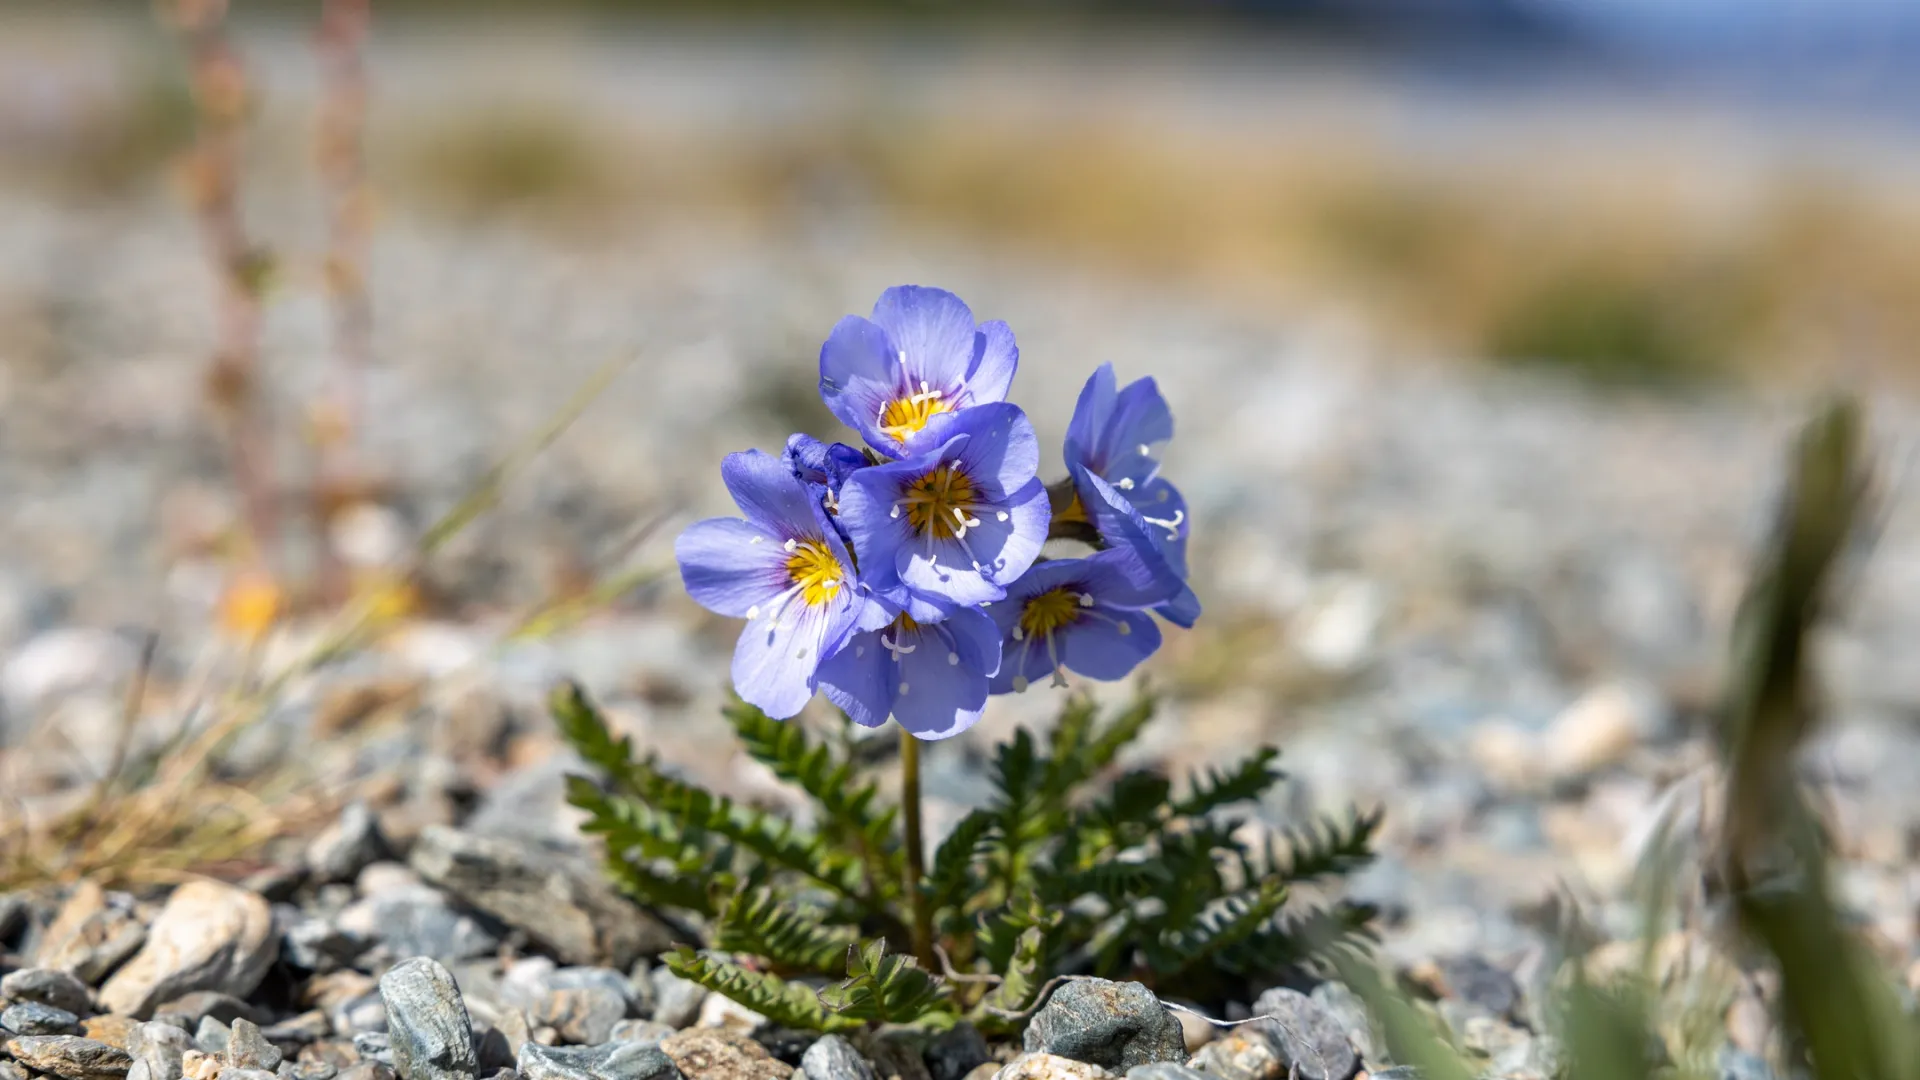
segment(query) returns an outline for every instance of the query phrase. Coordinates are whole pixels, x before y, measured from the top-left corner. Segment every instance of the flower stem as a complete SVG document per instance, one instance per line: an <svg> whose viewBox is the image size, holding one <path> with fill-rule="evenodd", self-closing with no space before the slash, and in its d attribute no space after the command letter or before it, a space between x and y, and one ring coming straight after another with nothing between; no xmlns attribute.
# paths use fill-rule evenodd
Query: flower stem
<svg viewBox="0 0 1920 1080"><path fill-rule="evenodd" d="M919 755L919 741L905 727L899 727L907 872L906 889L911 908L914 954L923 968L935 971L930 915L922 886L925 870L922 830Z"/></svg>

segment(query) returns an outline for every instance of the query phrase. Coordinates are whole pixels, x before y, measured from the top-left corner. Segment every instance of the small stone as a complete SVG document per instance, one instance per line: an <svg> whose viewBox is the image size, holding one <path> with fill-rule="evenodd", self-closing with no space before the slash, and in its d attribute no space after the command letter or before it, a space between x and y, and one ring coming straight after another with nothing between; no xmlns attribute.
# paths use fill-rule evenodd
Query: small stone
<svg viewBox="0 0 1920 1080"><path fill-rule="evenodd" d="M278 1075L285 1080L335 1080L339 1072L338 1066L325 1062L295 1062L283 1063Z"/></svg>
<svg viewBox="0 0 1920 1080"><path fill-rule="evenodd" d="M210 1017L228 1025L242 1017L257 1021L261 1018L254 1007L231 995L212 991L197 991L166 1002L155 1009L153 1019L170 1023L185 1030L197 1030L200 1020Z"/></svg>
<svg viewBox="0 0 1920 1080"><path fill-rule="evenodd" d="M96 882L82 881L70 895L53 922L42 933L34 958L36 966L70 972L84 983L95 984L133 955L145 941L146 927L135 915L133 897L124 893L106 893Z"/></svg>
<svg viewBox="0 0 1920 1080"><path fill-rule="evenodd" d="M696 1022L699 1027L719 1028L751 1036L769 1023L765 1016L740 1004L721 994L711 994L703 1002Z"/></svg>
<svg viewBox="0 0 1920 1080"><path fill-rule="evenodd" d="M532 1027L524 1011L517 1008L508 1008L501 1011L494 1026L494 1033L499 1035L504 1039L509 1053L517 1058L522 1046L526 1043L533 1040Z"/></svg>
<svg viewBox="0 0 1920 1080"><path fill-rule="evenodd" d="M1363 1000L1342 982L1328 981L1316 986L1309 996L1311 1000L1335 1020L1344 1030L1349 1042L1365 1063L1374 1060L1377 1041L1371 1016Z"/></svg>
<svg viewBox="0 0 1920 1080"><path fill-rule="evenodd" d="M256 894L210 880L193 880L175 889L137 955L108 980L99 995L105 1010L139 1019L149 1018L158 1004L195 990L212 990L243 997L256 988L279 953L268 902Z"/></svg>
<svg viewBox="0 0 1920 1080"><path fill-rule="evenodd" d="M321 1039L300 1048L295 1063L302 1065L314 1065L325 1064L335 1069L337 1073L342 1073L358 1062L358 1056L350 1040Z"/></svg>
<svg viewBox="0 0 1920 1080"><path fill-rule="evenodd" d="M1519 985L1510 974L1480 957L1468 955L1443 957L1435 961L1433 966L1438 976L1438 985L1433 988L1443 996L1466 1001L1483 1009L1495 1016L1511 1018L1520 1004L1521 995Z"/></svg>
<svg viewBox="0 0 1920 1080"><path fill-rule="evenodd" d="M69 1035L22 1036L6 1042L6 1049L18 1061L34 1071L70 1080L119 1080L127 1075L132 1060L126 1051L97 1041Z"/></svg>
<svg viewBox="0 0 1920 1080"><path fill-rule="evenodd" d="M1286 1075L1276 1038L1254 1025L1245 1025L1234 1029L1203 1046L1187 1063L1189 1067L1224 1080L1278 1080Z"/></svg>
<svg viewBox="0 0 1920 1080"><path fill-rule="evenodd" d="M1078 979L1061 986L1031 1020L1022 1042L1027 1053L1042 1052L1122 1071L1136 1065L1159 1061L1180 1061L1186 1057L1181 1025L1146 987L1138 983L1120 983L1097 979Z"/></svg>
<svg viewBox="0 0 1920 1080"><path fill-rule="evenodd" d="M304 861L309 874L315 881L326 882L352 881L367 865L390 857L390 849L380 829L377 817L365 803L356 801L347 805L336 820L312 840L305 852Z"/></svg>
<svg viewBox="0 0 1920 1080"><path fill-rule="evenodd" d="M224 1055L232 1036L231 1027L208 1015L202 1018L194 1034L194 1043L201 1052L211 1055Z"/></svg>
<svg viewBox="0 0 1920 1080"><path fill-rule="evenodd" d="M133 1061L128 1080L182 1080L184 1053L193 1048L191 1039L184 1030L165 1023L150 1022L137 1025L130 1034L126 1048Z"/></svg>
<svg viewBox="0 0 1920 1080"><path fill-rule="evenodd" d="M334 1031L325 1011L314 1009L261 1029L261 1034L266 1041L277 1046L293 1046L300 1047L324 1039Z"/></svg>
<svg viewBox="0 0 1920 1080"><path fill-rule="evenodd" d="M364 1033L385 1033L390 1028L387 1005L377 990L338 1004L327 1013L334 1032L345 1035L356 1035Z"/></svg>
<svg viewBox="0 0 1920 1080"><path fill-rule="evenodd" d="M1358 1059L1341 1024L1304 994L1286 988L1275 988L1260 995L1253 1004L1253 1015L1274 1018L1254 1025L1276 1036L1273 1041L1281 1056L1280 1067L1293 1080L1348 1080L1358 1067Z"/></svg>
<svg viewBox="0 0 1920 1080"><path fill-rule="evenodd" d="M861 1030L854 1037L856 1047L873 1065L877 1074L884 1080L932 1080L924 1055L932 1036L925 1029L899 1025L882 1025L877 1028Z"/></svg>
<svg viewBox="0 0 1920 1080"><path fill-rule="evenodd" d="M800 1070L806 1080L878 1080L872 1065L865 1060L845 1037L828 1033L819 1039L802 1056Z"/></svg>
<svg viewBox="0 0 1920 1080"><path fill-rule="evenodd" d="M11 973L0 979L0 996L15 1002L38 1002L78 1015L89 1012L89 993L86 986L70 973L46 968L25 968Z"/></svg>
<svg viewBox="0 0 1920 1080"><path fill-rule="evenodd" d="M650 977L655 997L654 1019L678 1030L692 1026L699 1015L709 991L698 983L683 978L663 966L651 970Z"/></svg>
<svg viewBox="0 0 1920 1080"><path fill-rule="evenodd" d="M965 1080L992 1080L1003 1066L997 1061L990 1061L977 1067L968 1074Z"/></svg>
<svg viewBox="0 0 1920 1080"><path fill-rule="evenodd" d="M83 1033L79 1019L74 1013L35 1001L27 1001L9 1007L0 1012L0 1027L10 1030L18 1035L35 1036L60 1035L78 1035Z"/></svg>
<svg viewBox="0 0 1920 1080"><path fill-rule="evenodd" d="M368 949L371 943L368 939L340 928L332 919L303 917L289 925L282 936L282 948L285 959L293 967L317 973L329 973L351 965Z"/></svg>
<svg viewBox="0 0 1920 1080"><path fill-rule="evenodd" d="M477 1059L469 1016L451 974L440 963L425 957L408 960L388 971L380 980L380 990L386 1008L395 1068L403 1080L452 1080L457 1077L473 1078L477 1072Z"/></svg>
<svg viewBox="0 0 1920 1080"><path fill-rule="evenodd" d="M1205 1074L1183 1064L1170 1062L1156 1062L1133 1067L1126 1073L1126 1080L1213 1080Z"/></svg>
<svg viewBox="0 0 1920 1080"><path fill-rule="evenodd" d="M614 1025L607 1041L617 1043L645 1043L656 1044L675 1033L676 1029L654 1020L632 1019L623 1019Z"/></svg>
<svg viewBox="0 0 1920 1080"><path fill-rule="evenodd" d="M430 957L446 965L496 952L499 939L471 915L453 908L446 896L426 886L419 885L366 897L345 909L334 919L334 927L348 936L381 943L391 958Z"/></svg>
<svg viewBox="0 0 1920 1080"><path fill-rule="evenodd" d="M8 1060L0 1059L0 1080L30 1080L29 1074L23 1068ZM4 1047L4 1043L0 1043L0 1047Z"/></svg>
<svg viewBox="0 0 1920 1080"><path fill-rule="evenodd" d="M1482 1013L1468 1017L1460 1027L1461 1045L1469 1051L1494 1059L1514 1047L1529 1042L1530 1034L1491 1016Z"/></svg>
<svg viewBox="0 0 1920 1080"><path fill-rule="evenodd" d="M373 1033L362 1032L354 1035L352 1041L355 1052L361 1059L379 1063L390 1068L394 1067L394 1058L391 1039L387 1032Z"/></svg>
<svg viewBox="0 0 1920 1080"><path fill-rule="evenodd" d="M1774 1080L1772 1072L1765 1059L1732 1046L1723 1046L1717 1056L1717 1069L1720 1080Z"/></svg>
<svg viewBox="0 0 1920 1080"><path fill-rule="evenodd" d="M923 1055L932 1080L964 1080L968 1073L991 1059L991 1050L983 1036L973 1024L963 1021L931 1040Z"/></svg>
<svg viewBox="0 0 1920 1080"><path fill-rule="evenodd" d="M260 1069L238 1068L228 1066L221 1069L218 1074L218 1080L277 1080L275 1073Z"/></svg>
<svg viewBox="0 0 1920 1080"><path fill-rule="evenodd" d="M197 1048L191 1048L184 1052L182 1060L182 1071L184 1080L215 1080L223 1067L220 1056L207 1053Z"/></svg>
<svg viewBox="0 0 1920 1080"><path fill-rule="evenodd" d="M763 1047L746 1036L715 1028L689 1028L663 1040L658 1046L681 1072L693 1080L791 1080L792 1068L778 1061Z"/></svg>
<svg viewBox="0 0 1920 1080"><path fill-rule="evenodd" d="M127 1017L108 1015L99 1015L82 1022L82 1033L85 1037L124 1049L129 1049L140 1022Z"/></svg>
<svg viewBox="0 0 1920 1080"><path fill-rule="evenodd" d="M226 1062L235 1068L256 1069L271 1071L277 1068L282 1058L281 1051L264 1038L261 1028L246 1019L235 1019L231 1029L231 1037L225 1049Z"/></svg>
<svg viewBox="0 0 1920 1080"><path fill-rule="evenodd" d="M1619 762L1642 741L1657 736L1666 719L1651 694L1620 685L1604 685L1594 689L1568 706L1545 731L1541 765L1548 774L1560 780L1577 779Z"/></svg>
<svg viewBox="0 0 1920 1080"><path fill-rule="evenodd" d="M658 1047L639 1044L615 1044L591 1047L560 1048L528 1042L521 1049L518 1061L518 1072L529 1080L681 1080L682 1074L672 1059Z"/></svg>
<svg viewBox="0 0 1920 1080"><path fill-rule="evenodd" d="M995 1080L1104 1080L1115 1075L1100 1066L1073 1059L1046 1053L1028 1053L1023 1054L994 1073Z"/></svg>
<svg viewBox="0 0 1920 1080"><path fill-rule="evenodd" d="M631 903L585 862L564 861L521 842L472 835L438 825L423 829L410 854L410 865L426 880L450 892L465 903L523 932L565 963L576 964L608 963L623 970L641 955L661 952L675 944L675 935L657 919Z"/></svg>
<svg viewBox="0 0 1920 1080"><path fill-rule="evenodd" d="M1506 1080L1550 1080L1563 1074L1564 1056L1557 1040L1547 1035L1536 1035L1511 1045L1494 1057L1487 1071L1490 1076Z"/></svg>
<svg viewBox="0 0 1920 1080"><path fill-rule="evenodd" d="M614 1024L625 1018L627 1006L624 996L600 987L580 987L576 988L556 988L547 993L532 1015L532 1022L553 1027L566 1042L579 1045L598 1045L610 1041Z"/></svg>
<svg viewBox="0 0 1920 1080"><path fill-rule="evenodd" d="M341 1070L335 1080L396 1080L396 1075L391 1066L383 1062L368 1060L359 1062Z"/></svg>

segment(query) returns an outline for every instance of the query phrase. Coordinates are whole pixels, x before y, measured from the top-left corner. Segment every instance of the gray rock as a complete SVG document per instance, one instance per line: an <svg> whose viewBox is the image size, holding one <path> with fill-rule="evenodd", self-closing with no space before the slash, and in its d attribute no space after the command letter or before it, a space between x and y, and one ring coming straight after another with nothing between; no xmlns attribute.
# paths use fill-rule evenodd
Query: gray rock
<svg viewBox="0 0 1920 1080"><path fill-rule="evenodd" d="M530 1009L530 1019L536 1026L552 1026L569 1044L598 1045L611 1041L614 1024L628 1017L632 1004L627 980L617 972L598 968L568 968L552 972L546 979L549 988Z"/></svg>
<svg viewBox="0 0 1920 1080"><path fill-rule="evenodd" d="M374 1062L392 1069L395 1065L392 1045L389 1033L358 1033L353 1036L352 1043L356 1054L365 1061Z"/></svg>
<svg viewBox="0 0 1920 1080"><path fill-rule="evenodd" d="M1329 981L1316 986L1310 994L1311 1000L1335 1020L1345 1032L1349 1042L1365 1063L1375 1060L1376 1035L1373 1022L1364 1002L1344 983Z"/></svg>
<svg viewBox="0 0 1920 1080"><path fill-rule="evenodd" d="M994 1080L1107 1080L1115 1075L1096 1065L1047 1053L1024 1053L994 1073Z"/></svg>
<svg viewBox="0 0 1920 1080"><path fill-rule="evenodd" d="M441 826L428 826L411 849L409 864L425 879L451 893L470 906L528 934L531 939L568 964L606 963L624 969L641 955L661 952L674 943L674 936L665 925L624 898L585 860L560 858L525 844L503 839L479 837Z"/></svg>
<svg viewBox="0 0 1920 1080"><path fill-rule="evenodd" d="M618 1043L648 1043L655 1044L672 1035L677 1030L655 1020L633 1019L623 1019L614 1025L608 1041Z"/></svg>
<svg viewBox="0 0 1920 1080"><path fill-rule="evenodd" d="M1128 1070L1125 1080L1213 1080L1208 1075L1183 1064L1170 1062L1158 1062L1136 1066Z"/></svg>
<svg viewBox="0 0 1920 1080"><path fill-rule="evenodd" d="M150 1022L138 1025L130 1034L127 1049L133 1061L128 1080L182 1080L182 1059L185 1051L193 1047L192 1040L184 1030L169 1024Z"/></svg>
<svg viewBox="0 0 1920 1080"><path fill-rule="evenodd" d="M80 1016L89 1012L89 993L86 986L70 973L46 968L25 968L11 973L0 979L0 996L15 1002L39 1002Z"/></svg>
<svg viewBox="0 0 1920 1080"><path fill-rule="evenodd" d="M1487 1075L1505 1080L1550 1080L1563 1074L1565 1062L1565 1055L1558 1040L1551 1036L1542 1034L1533 1036L1513 1044L1494 1056L1487 1070Z"/></svg>
<svg viewBox="0 0 1920 1080"><path fill-rule="evenodd" d="M1521 995L1519 986L1510 974L1478 956L1467 955L1441 958L1435 962L1449 995L1477 1006L1496 1016L1512 1017L1520 1003Z"/></svg>
<svg viewBox="0 0 1920 1080"><path fill-rule="evenodd" d="M35 1001L25 1001L0 1011L0 1028L8 1029L17 1035L77 1035L82 1033L79 1017L72 1012Z"/></svg>
<svg viewBox="0 0 1920 1080"><path fill-rule="evenodd" d="M231 1037L225 1048L225 1057L228 1064L235 1068L273 1071L280 1065L282 1052L265 1038L260 1027L245 1019L235 1019L231 1029Z"/></svg>
<svg viewBox="0 0 1920 1080"><path fill-rule="evenodd" d="M1276 1037L1255 1025L1242 1025L1201 1047L1187 1063L1191 1068L1224 1080L1281 1080L1287 1073L1281 1062L1282 1054Z"/></svg>
<svg viewBox="0 0 1920 1080"><path fill-rule="evenodd" d="M1027 1053L1044 1052L1120 1071L1151 1062L1185 1060L1184 1033L1176 1019L1145 986L1137 983L1119 983L1096 979L1078 979L1062 985L1032 1018L1022 1042Z"/></svg>
<svg viewBox="0 0 1920 1080"><path fill-rule="evenodd" d="M304 860L309 876L320 882L352 881L367 865L390 857L390 848L380 829L377 817L365 803L356 801L346 806L337 820L313 839L305 851Z"/></svg>
<svg viewBox="0 0 1920 1080"><path fill-rule="evenodd" d="M218 1074L220 1080L277 1080L276 1074L262 1069L223 1067Z"/></svg>
<svg viewBox="0 0 1920 1080"><path fill-rule="evenodd" d="M428 958L416 958L397 965L380 978L380 989L386 1008L395 1068L403 1080L452 1080L457 1077L474 1078L478 1067L470 1019L451 974L440 964Z"/></svg>
<svg viewBox="0 0 1920 1080"><path fill-rule="evenodd" d="M21 1036L7 1042L6 1049L18 1061L32 1070L69 1080L122 1080L132 1064L127 1052L103 1042L75 1036L54 1036Z"/></svg>
<svg viewBox="0 0 1920 1080"><path fill-rule="evenodd" d="M396 1080L396 1074L389 1063L371 1060L366 1060L342 1069L338 1074L336 1080Z"/></svg>
<svg viewBox="0 0 1920 1080"><path fill-rule="evenodd" d="M840 1035L828 1034L821 1037L801 1056L800 1069L806 1080L878 1080L873 1066L862 1057L850 1041Z"/></svg>
<svg viewBox="0 0 1920 1080"><path fill-rule="evenodd" d="M334 920L334 926L346 935L379 942L393 960L425 955L447 965L493 953L498 948L498 937L472 916L454 908L443 894L422 885L371 896L348 907Z"/></svg>
<svg viewBox="0 0 1920 1080"><path fill-rule="evenodd" d="M656 1001L651 964L643 958L634 963L628 974L628 984L633 1016L644 1018L655 1017Z"/></svg>
<svg viewBox="0 0 1920 1080"><path fill-rule="evenodd" d="M656 1046L641 1044L615 1044L586 1047L548 1047L529 1041L521 1049L518 1060L518 1072L530 1080L681 1080L682 1074L668 1055Z"/></svg>
<svg viewBox="0 0 1920 1080"><path fill-rule="evenodd" d="M27 923L30 905L25 896L17 893L0 893L0 947L4 947Z"/></svg>
<svg viewBox="0 0 1920 1080"><path fill-rule="evenodd" d="M290 965L307 971L326 973L350 966L371 946L369 940L340 928L331 918L303 917L288 925L282 936L283 955Z"/></svg>
<svg viewBox="0 0 1920 1080"><path fill-rule="evenodd" d="M29 1074L24 1068L8 1060L0 1059L0 1080L30 1080ZM4 1047L4 1043L0 1043L0 1047Z"/></svg>
<svg viewBox="0 0 1920 1080"><path fill-rule="evenodd" d="M334 1032L325 1011L314 1009L279 1022L261 1029L261 1035L267 1042L277 1046L288 1046L301 1047L325 1038Z"/></svg>
<svg viewBox="0 0 1920 1080"><path fill-rule="evenodd" d="M678 1032L661 1043L659 1047L681 1072L693 1080L792 1080L793 1068L770 1056L766 1049L747 1036L717 1029L694 1028Z"/></svg>
<svg viewBox="0 0 1920 1080"><path fill-rule="evenodd" d="M41 935L34 952L34 966L68 971L87 984L97 983L139 950L146 938L146 926L134 915L134 899L127 893L108 893L89 880L76 887L53 921Z"/></svg>
<svg viewBox="0 0 1920 1080"><path fill-rule="evenodd" d="M232 1028L211 1016L202 1017L193 1037L196 1048L208 1055L224 1055L232 1037Z"/></svg>
<svg viewBox="0 0 1920 1080"><path fill-rule="evenodd" d="M1727 1044L1718 1053L1716 1064L1720 1080L1774 1080L1773 1074L1765 1059Z"/></svg>
<svg viewBox="0 0 1920 1080"><path fill-rule="evenodd" d="M139 1019L149 1018L157 1005L191 991L212 990L243 997L255 989L279 953L268 902L256 894L210 880L196 880L177 887L150 930L147 941L136 956L110 978L99 994L105 1010Z"/></svg>
<svg viewBox="0 0 1920 1080"><path fill-rule="evenodd" d="M991 1059L991 1050L981 1033L970 1023L963 1021L931 1040L923 1056L932 1080L962 1080L973 1070Z"/></svg>
<svg viewBox="0 0 1920 1080"><path fill-rule="evenodd" d="M1261 994L1252 1005L1254 1016L1268 1016L1273 1018L1248 1027L1266 1028L1273 1035L1276 1049L1280 1051L1282 1069L1291 1077L1297 1072L1297 1080L1348 1080L1358 1068L1358 1059L1341 1023L1306 996L1288 988L1276 988Z"/></svg>
<svg viewBox="0 0 1920 1080"><path fill-rule="evenodd" d="M662 965L649 972L655 1000L653 1019L678 1030L690 1026L697 1018L709 992L704 986L679 976Z"/></svg>
<svg viewBox="0 0 1920 1080"><path fill-rule="evenodd" d="M284 1062L276 1074L284 1080L335 1080L340 1070L330 1063L318 1061L304 1062Z"/></svg>
<svg viewBox="0 0 1920 1080"><path fill-rule="evenodd" d="M479 1075L490 1076L504 1069L511 1071L517 1059L517 1049L503 1033L495 1027L476 1032L476 1059Z"/></svg>
<svg viewBox="0 0 1920 1080"><path fill-rule="evenodd" d="M197 991L166 1002L154 1010L153 1019L171 1024L184 1030L195 1031L202 1020L210 1017L225 1025L231 1025L236 1019L245 1018L258 1022L263 1017L255 1007L231 995L212 991Z"/></svg>
<svg viewBox="0 0 1920 1080"><path fill-rule="evenodd" d="M377 990L366 994L337 1003L328 1013L329 1020L335 1032L344 1035L357 1035L365 1033L386 1033L390 1027L386 1004Z"/></svg>

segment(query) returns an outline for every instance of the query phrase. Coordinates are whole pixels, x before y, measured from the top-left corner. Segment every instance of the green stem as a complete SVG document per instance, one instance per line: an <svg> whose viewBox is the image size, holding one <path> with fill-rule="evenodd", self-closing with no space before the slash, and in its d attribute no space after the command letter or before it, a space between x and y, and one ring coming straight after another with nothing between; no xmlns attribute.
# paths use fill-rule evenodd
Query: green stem
<svg viewBox="0 0 1920 1080"><path fill-rule="evenodd" d="M922 967L929 971L936 971L932 947L931 921L923 882L925 871L922 829L919 759L919 741L903 725L899 730L902 771L902 796L907 864L906 892L911 906L913 950Z"/></svg>

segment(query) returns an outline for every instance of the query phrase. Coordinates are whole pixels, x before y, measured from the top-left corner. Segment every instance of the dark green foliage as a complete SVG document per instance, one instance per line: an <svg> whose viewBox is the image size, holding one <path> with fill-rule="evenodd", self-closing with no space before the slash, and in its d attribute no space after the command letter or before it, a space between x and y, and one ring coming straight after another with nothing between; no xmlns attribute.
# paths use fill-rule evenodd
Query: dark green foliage
<svg viewBox="0 0 1920 1080"><path fill-rule="evenodd" d="M1249 841L1233 807L1257 800L1281 778L1270 747L1235 765L1195 776L1178 792L1165 776L1144 769L1115 774L1114 763L1153 717L1154 700L1145 694L1104 722L1089 699L1072 697L1045 741L1019 729L994 754L992 801L965 817L936 849L925 877L909 882L896 808L881 803L876 783L859 775L852 758L739 702L726 712L747 752L813 799L817 826L809 832L669 775L612 732L575 687L561 687L552 704L562 732L600 776L571 780L570 800L590 815L586 829L606 837L612 878L641 902L702 915L712 952L681 951L668 960L674 971L792 1027L828 1030L866 1023L971 1020L988 1031L1015 1031L1055 977L1072 973L1145 980L1161 993L1205 1000L1248 990L1249 983L1317 964L1327 950L1365 945L1372 912L1358 905L1287 914L1289 884L1346 872L1368 860L1377 814L1311 823L1275 842ZM956 977L948 980L907 955L887 953L884 941L908 941L915 893L929 907L935 943ZM844 981L817 993L782 976L844 975Z"/></svg>

